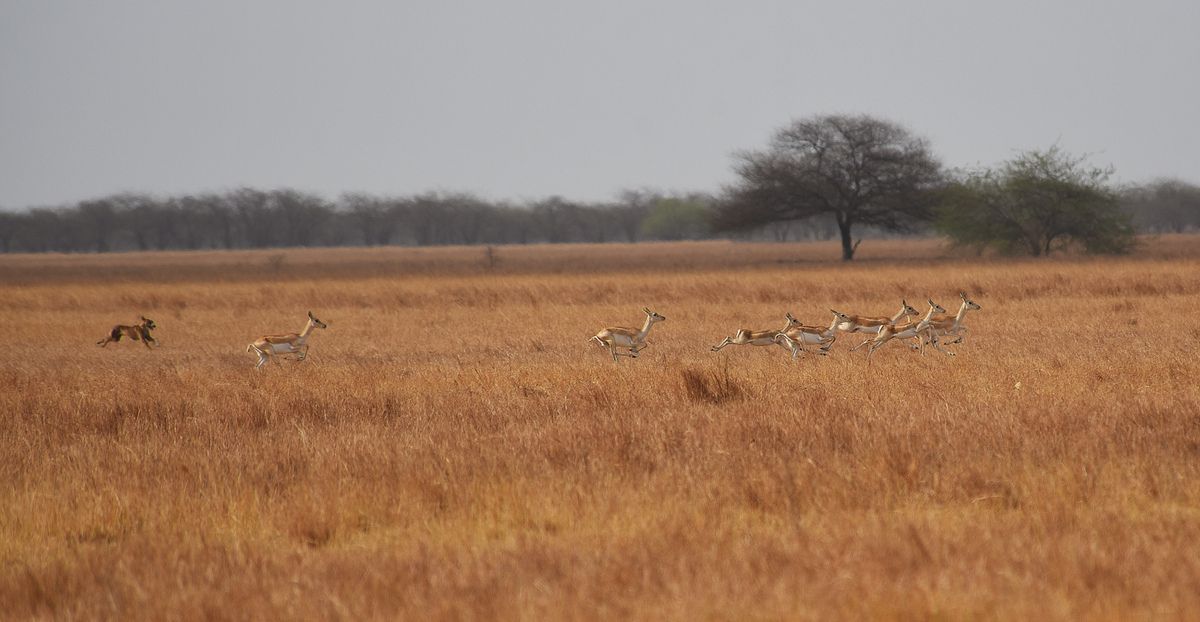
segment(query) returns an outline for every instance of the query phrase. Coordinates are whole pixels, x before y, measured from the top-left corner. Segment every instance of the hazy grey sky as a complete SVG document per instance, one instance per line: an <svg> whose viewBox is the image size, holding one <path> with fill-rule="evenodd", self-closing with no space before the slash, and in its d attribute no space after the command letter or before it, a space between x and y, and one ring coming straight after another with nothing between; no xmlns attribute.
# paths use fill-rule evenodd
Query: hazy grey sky
<svg viewBox="0 0 1200 622"><path fill-rule="evenodd" d="M1200 1L1095 2L841 1L808 2L570 1L420 2L3 0L0 4L0 204L9 208L61 203L123 190L178 193L239 187L296 187L333 197L346 190L396 195L431 190L467 190L492 198L563 197L602 201L629 187L714 191L732 179L730 154L764 145L773 129L792 119L827 112L863 112L899 121L927 138L948 165L992 164L1021 150L1058 143L1072 152L1094 153L1093 163L1114 165L1124 182L1169 175L1200 183Z"/></svg>

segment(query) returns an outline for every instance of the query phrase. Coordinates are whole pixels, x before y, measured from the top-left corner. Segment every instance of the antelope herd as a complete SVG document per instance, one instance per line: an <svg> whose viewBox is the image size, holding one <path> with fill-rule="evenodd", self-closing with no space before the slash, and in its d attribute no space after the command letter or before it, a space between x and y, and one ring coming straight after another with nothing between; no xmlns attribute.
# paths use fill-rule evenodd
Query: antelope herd
<svg viewBox="0 0 1200 622"><path fill-rule="evenodd" d="M817 354L824 356L828 354L839 332L868 334L874 336L851 348L851 352L868 345L867 358L891 339L915 340L908 344L911 350L923 350L924 345L930 345L941 352L952 356L956 353L942 349L942 336L954 336L945 345L960 343L966 330L963 321L967 311L982 309L979 305L967 298L966 293L960 292L961 306L956 314L948 315L945 308L928 299L929 309L920 320L912 319L923 315L903 300L901 308L893 317L875 317L851 315L830 309L834 317L827 328L804 325L789 312L785 314L786 323L779 329L754 330L742 328L710 349L715 352L732 345L766 346L777 345L787 348L793 360L806 351L805 346L818 346ZM641 330L618 327L605 328L590 339L608 349L614 361L620 356L637 357L639 352L647 347L646 337L654 323L667 319L647 308L642 308L647 317ZM618 347L629 352L617 352Z"/></svg>
<svg viewBox="0 0 1200 622"><path fill-rule="evenodd" d="M785 325L778 329L754 330L742 328L710 349L715 353L730 345L767 346L778 345L787 349L793 359L806 352L805 346L817 346L817 354L824 356L828 354L839 333L860 333L871 336L849 350L855 351L867 345L868 361L875 351L893 339L905 340L910 349L923 351L926 344L953 357L955 352L945 350L942 346L961 343L968 328L962 323L968 311L982 309L960 291L961 306L953 316L931 299L927 300L929 308L923 315L904 300L897 314L890 317L880 317L851 315L830 309L833 316L828 328L804 325L789 312L785 314ZM249 345L246 351L255 353L259 357L255 368L259 369L270 360L295 354L297 362L306 360L308 351L308 340L316 328L324 329L328 326L309 311L304 329L297 333L262 336ZM642 350L648 347L647 336L656 323L666 321L666 317L644 307L645 319L640 329L621 327L604 328L588 340L607 349L615 362L620 357L637 358ZM103 347L126 336L135 341L142 341L149 349L151 344L160 345L150 332L158 327L153 321L141 315L139 324L114 326L105 338L96 343ZM941 342L943 337L953 337L951 341Z"/></svg>

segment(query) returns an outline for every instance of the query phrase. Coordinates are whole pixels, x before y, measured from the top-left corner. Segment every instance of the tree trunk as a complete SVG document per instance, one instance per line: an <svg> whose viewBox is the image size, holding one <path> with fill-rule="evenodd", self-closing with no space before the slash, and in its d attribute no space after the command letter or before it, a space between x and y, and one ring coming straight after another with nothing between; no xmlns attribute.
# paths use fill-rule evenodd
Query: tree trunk
<svg viewBox="0 0 1200 622"><path fill-rule="evenodd" d="M1041 256L1041 245L1039 240L1031 237L1026 239L1026 240L1031 256L1036 257Z"/></svg>
<svg viewBox="0 0 1200 622"><path fill-rule="evenodd" d="M841 236L842 246L842 257L843 261L852 261L857 245L852 241L851 230L851 220L839 213L836 218Z"/></svg>

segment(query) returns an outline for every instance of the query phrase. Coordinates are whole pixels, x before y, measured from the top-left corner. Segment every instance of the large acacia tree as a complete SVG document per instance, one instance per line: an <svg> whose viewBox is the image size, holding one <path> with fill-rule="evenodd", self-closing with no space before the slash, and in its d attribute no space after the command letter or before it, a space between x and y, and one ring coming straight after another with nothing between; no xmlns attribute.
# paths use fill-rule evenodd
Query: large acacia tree
<svg viewBox="0 0 1200 622"><path fill-rule="evenodd" d="M932 218L935 199L932 192L941 179L941 164L932 154L927 142L896 123L863 115L825 115L801 119L779 130L765 150L738 154L735 169L741 181L729 189L715 219L718 230L752 229L774 222L804 219L821 214L832 214L841 234L843 260L852 260L858 244L851 237L854 225L870 225L890 230L905 231L919 227Z"/></svg>

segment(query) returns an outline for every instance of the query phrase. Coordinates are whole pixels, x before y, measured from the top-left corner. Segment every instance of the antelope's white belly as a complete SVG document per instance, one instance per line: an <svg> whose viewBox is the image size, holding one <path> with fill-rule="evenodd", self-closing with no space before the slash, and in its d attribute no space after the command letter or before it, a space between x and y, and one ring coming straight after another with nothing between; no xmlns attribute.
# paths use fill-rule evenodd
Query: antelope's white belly
<svg viewBox="0 0 1200 622"><path fill-rule="evenodd" d="M610 334L610 338L615 346L626 347L630 347L634 345L634 339L628 336L620 334Z"/></svg>
<svg viewBox="0 0 1200 622"><path fill-rule="evenodd" d="M293 345L286 343L281 343L279 344L272 344L271 346L274 353L279 354L289 353L293 351Z"/></svg>

